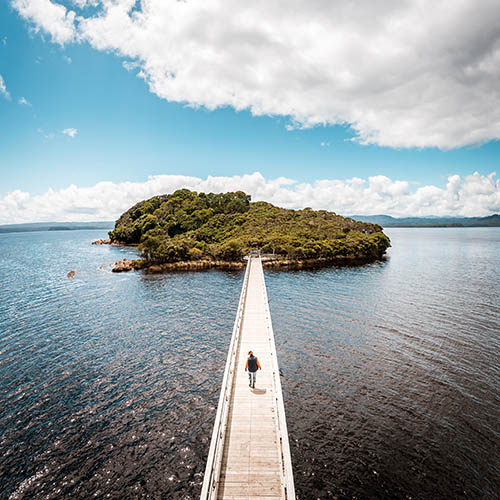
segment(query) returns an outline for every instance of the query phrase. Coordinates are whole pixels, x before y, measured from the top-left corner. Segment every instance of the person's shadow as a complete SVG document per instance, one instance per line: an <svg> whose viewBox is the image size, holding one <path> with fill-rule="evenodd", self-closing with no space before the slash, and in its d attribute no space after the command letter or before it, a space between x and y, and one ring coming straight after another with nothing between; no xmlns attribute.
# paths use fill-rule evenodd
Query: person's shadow
<svg viewBox="0 0 500 500"><path fill-rule="evenodd" d="M253 390L252 388L252 393L259 395L266 394L267 390L266 389L262 389L254 388Z"/></svg>

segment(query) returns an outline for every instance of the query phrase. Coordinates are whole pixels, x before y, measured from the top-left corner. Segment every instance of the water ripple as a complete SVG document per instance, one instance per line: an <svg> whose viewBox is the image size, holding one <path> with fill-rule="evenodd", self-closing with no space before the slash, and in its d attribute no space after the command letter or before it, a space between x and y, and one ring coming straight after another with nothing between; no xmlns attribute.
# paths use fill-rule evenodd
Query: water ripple
<svg viewBox="0 0 500 500"><path fill-rule="evenodd" d="M164 275L112 274L107 264L135 254L133 249L90 246L90 241L104 236L96 231L0 235L0 395L0 489L8 499L44 498L150 498L191 499L199 496L226 354L242 280L242 273L203 272ZM397 498L405 499L494 498L498 491L499 407L500 230L390 230L393 245L388 261L363 267L266 274L281 371L298 498ZM65 278L70 268L76 271L75 279Z"/></svg>

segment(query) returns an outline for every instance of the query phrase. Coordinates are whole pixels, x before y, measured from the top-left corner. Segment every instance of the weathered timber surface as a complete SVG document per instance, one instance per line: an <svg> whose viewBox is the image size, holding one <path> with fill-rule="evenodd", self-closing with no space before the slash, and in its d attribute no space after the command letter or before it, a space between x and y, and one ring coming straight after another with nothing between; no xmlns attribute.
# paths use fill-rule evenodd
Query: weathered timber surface
<svg viewBox="0 0 500 500"><path fill-rule="evenodd" d="M257 257L249 258L248 278L244 285L240 329L237 342L232 351L235 359L230 390L225 404L228 405L224 430L221 434L223 445L214 465L218 472L211 487L204 487L203 500L211 498L241 500L246 499L291 500L295 498L288 439L274 339L261 259ZM249 387L248 373L244 371L246 360L250 349L258 357L262 370L258 370L255 390Z"/></svg>

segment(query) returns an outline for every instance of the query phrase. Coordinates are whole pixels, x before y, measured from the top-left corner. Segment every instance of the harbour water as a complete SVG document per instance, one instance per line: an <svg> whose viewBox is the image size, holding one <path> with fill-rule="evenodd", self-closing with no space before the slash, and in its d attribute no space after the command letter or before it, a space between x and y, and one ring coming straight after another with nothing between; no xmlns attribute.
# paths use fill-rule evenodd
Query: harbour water
<svg viewBox="0 0 500 500"><path fill-rule="evenodd" d="M498 498L500 481L500 228L386 229L393 245L385 261L360 267L287 272L265 272L282 378L297 493L299 499L400 499ZM91 241L106 236L99 230L0 234L0 491L3 499L38 498L144 498L191 499L199 495L222 375L243 276L240 272L213 271L162 275L112 274L108 265L119 258L136 256L134 249L90 245ZM65 278L70 269L76 270L74 279Z"/></svg>

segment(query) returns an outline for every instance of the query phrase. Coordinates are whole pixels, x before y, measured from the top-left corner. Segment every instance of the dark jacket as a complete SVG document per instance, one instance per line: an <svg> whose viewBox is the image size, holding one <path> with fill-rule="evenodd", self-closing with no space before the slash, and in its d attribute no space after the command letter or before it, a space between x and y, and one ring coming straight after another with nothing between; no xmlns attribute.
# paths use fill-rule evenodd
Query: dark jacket
<svg viewBox="0 0 500 500"><path fill-rule="evenodd" d="M250 355L247 360L246 367L250 372L256 372L260 367L261 369L260 364L256 356Z"/></svg>

